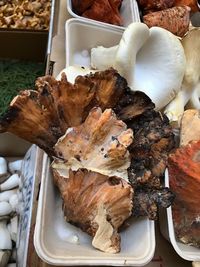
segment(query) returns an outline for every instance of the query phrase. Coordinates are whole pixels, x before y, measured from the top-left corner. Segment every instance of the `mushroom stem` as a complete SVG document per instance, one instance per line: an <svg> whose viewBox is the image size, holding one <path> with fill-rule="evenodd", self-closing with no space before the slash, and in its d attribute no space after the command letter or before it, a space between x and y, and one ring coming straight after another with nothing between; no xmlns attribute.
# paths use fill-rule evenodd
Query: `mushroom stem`
<svg viewBox="0 0 200 267"><path fill-rule="evenodd" d="M17 189L15 189L6 191L0 193L0 202L5 201L7 201L8 202L11 196L15 195L17 193Z"/></svg>
<svg viewBox="0 0 200 267"><path fill-rule="evenodd" d="M7 266L11 253L9 250L0 250L0 266L3 267L7 267L8 265Z"/></svg>
<svg viewBox="0 0 200 267"><path fill-rule="evenodd" d="M0 191L4 191L12 189L18 186L19 184L20 179L18 174L17 173L12 175L5 181L5 182L0 185Z"/></svg>
<svg viewBox="0 0 200 267"><path fill-rule="evenodd" d="M11 250L12 248L12 243L11 239L10 234L7 228L7 222L5 221L0 221L0 241L1 239L0 246L0 250Z"/></svg>
<svg viewBox="0 0 200 267"><path fill-rule="evenodd" d="M16 244L17 239L18 227L18 216L16 215L15 217L11 218L8 229L10 233L11 238Z"/></svg>
<svg viewBox="0 0 200 267"><path fill-rule="evenodd" d="M1 157L0 158L0 182L4 182L7 178L8 174L7 166L7 162L5 158Z"/></svg>

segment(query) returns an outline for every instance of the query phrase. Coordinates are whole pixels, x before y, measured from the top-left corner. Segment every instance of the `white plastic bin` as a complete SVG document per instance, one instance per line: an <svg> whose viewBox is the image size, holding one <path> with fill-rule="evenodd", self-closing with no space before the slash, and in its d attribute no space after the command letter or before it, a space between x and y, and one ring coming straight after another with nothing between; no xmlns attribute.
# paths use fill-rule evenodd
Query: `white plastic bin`
<svg viewBox="0 0 200 267"><path fill-rule="evenodd" d="M177 240L176 239L173 222L172 213L172 209L170 206L167 210L167 223L168 231L164 231L167 232L168 232L168 236L164 236L169 239L174 249L180 257L181 257L186 260L191 261L200 261L200 249L193 246L187 245L182 243ZM169 187L169 179L168 170L166 170L165 175L165 186L168 187ZM161 219L160 224L161 222L161 228L163 227L165 228L164 222Z"/></svg>
<svg viewBox="0 0 200 267"><path fill-rule="evenodd" d="M50 161L46 154L44 155L41 187L39 200L34 238L34 244L37 252L41 259L50 264L61 266L88 265L101 265L124 266L143 266L151 260L154 254L155 248L155 239L154 222L145 218L133 219L130 226L121 233L121 252L116 254L110 254L102 252L94 248L91 243L92 238L78 228L66 222L62 210L62 201L59 192L53 183L52 174L50 168ZM79 240L79 244L72 242L74 236L77 236Z"/></svg>
<svg viewBox="0 0 200 267"><path fill-rule="evenodd" d="M138 7L137 2L134 0L124 0L122 3L121 9L120 10L120 14L122 18L123 22L123 26L119 26L102 22L93 20L94 19L89 19L78 15L74 12L72 6L72 2L71 0L67 0L67 9L69 13L72 17L79 18L86 21L94 21L98 23L99 25L103 25L109 27L119 28L123 28L127 27L130 23L140 21L140 19Z"/></svg>

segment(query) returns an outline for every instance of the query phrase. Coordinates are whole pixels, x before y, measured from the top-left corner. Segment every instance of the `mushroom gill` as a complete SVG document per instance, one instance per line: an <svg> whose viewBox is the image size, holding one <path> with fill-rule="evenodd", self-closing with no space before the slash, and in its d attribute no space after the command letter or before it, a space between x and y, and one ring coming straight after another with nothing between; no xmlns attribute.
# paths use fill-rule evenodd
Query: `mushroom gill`
<svg viewBox="0 0 200 267"><path fill-rule="evenodd" d="M127 129L126 124L116 118L115 114L111 109L107 109L103 112L98 108L93 108L86 119L84 123L77 127L69 128L64 136L60 138L55 146L55 153L57 157L52 164L54 180L60 191L63 202L63 208L66 220L79 227L84 231L93 236L93 246L105 252L116 253L120 251L120 237L117 230L132 213L133 188L128 182L127 169L130 165L130 156L127 148L132 143L133 137L132 129Z"/></svg>

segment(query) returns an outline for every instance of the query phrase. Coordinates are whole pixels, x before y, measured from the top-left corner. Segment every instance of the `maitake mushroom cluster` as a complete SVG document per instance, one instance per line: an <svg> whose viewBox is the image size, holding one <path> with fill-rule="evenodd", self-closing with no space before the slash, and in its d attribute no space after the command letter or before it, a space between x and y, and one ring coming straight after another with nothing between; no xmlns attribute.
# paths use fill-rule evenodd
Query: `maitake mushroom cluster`
<svg viewBox="0 0 200 267"><path fill-rule="evenodd" d="M100 71L83 76L77 76L73 85L68 80L64 72L59 81L48 75L36 80L36 90L26 90L21 92L13 99L7 112L0 121L0 132L11 132L37 145L46 151L53 160L52 165L54 180L60 191L63 201L63 209L66 220L82 229L93 237L92 246L106 252L115 253L120 251L120 236L117 231L130 216L147 216L152 219L157 219L157 206L168 207L173 199L173 195L168 188L162 188L161 181L166 165L168 153L174 146L174 136L166 116L154 110L154 105L148 96L142 92L130 90L125 79L115 70L111 68L104 71Z"/></svg>
<svg viewBox="0 0 200 267"><path fill-rule="evenodd" d="M23 29L44 30L48 30L49 26L50 19L50 15L51 1L49 0L41 0L43 1L35 0L30 0L32 1L24 0L4 0L0 1L0 27L2 28Z"/></svg>

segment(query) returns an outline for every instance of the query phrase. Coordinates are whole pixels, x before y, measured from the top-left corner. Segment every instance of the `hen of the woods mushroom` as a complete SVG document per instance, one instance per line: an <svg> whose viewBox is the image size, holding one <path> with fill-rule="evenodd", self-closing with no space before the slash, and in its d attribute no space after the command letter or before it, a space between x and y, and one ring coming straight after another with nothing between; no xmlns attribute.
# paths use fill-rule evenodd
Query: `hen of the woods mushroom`
<svg viewBox="0 0 200 267"><path fill-rule="evenodd" d="M174 147L173 133L166 116L154 110L155 106L147 95L142 92L130 90L125 79L115 70L111 68L104 71L99 71L83 76L77 76L73 84L69 82L64 71L58 80L50 76L39 77L36 82L36 90L25 90L13 99L6 113L0 122L0 132L9 131L37 145L46 151L53 160L52 167L54 180L60 191L63 202L63 209L66 220L82 229L93 237L92 246L106 252L115 253L120 251L120 236L117 229L131 216L147 216L152 219L157 219L157 206L168 207L171 203L173 195L168 188L162 188L161 180L166 164L168 152ZM71 66L69 73L73 70Z"/></svg>

